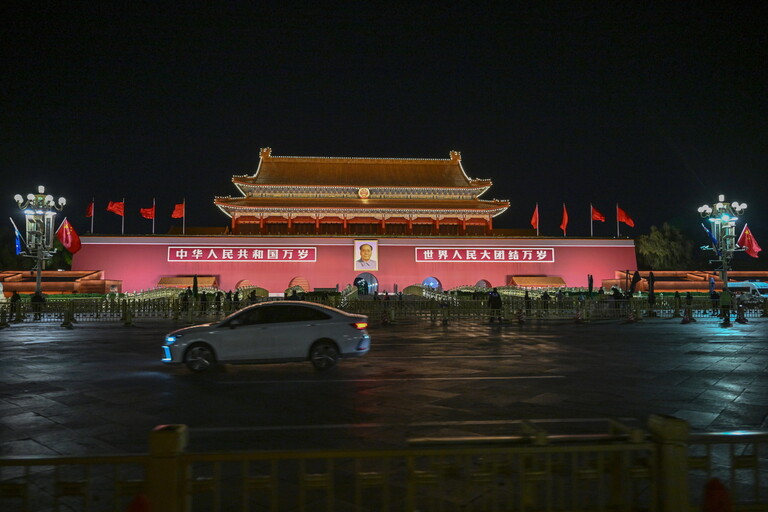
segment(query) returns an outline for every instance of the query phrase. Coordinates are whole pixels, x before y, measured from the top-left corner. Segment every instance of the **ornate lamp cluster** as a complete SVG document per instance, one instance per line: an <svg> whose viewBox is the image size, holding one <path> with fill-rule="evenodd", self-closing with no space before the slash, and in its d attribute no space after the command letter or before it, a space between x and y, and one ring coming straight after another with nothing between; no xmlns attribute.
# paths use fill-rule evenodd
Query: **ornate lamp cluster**
<svg viewBox="0 0 768 512"><path fill-rule="evenodd" d="M41 293L41 273L45 260L50 259L54 253L53 244L55 215L57 211L61 211L66 204L66 199L60 196L56 202L51 194L46 194L44 186L39 186L37 194L31 193L25 198L18 193L13 197L24 214L26 221L26 240L27 250L24 256L34 258L36 262L37 278L36 293Z"/></svg>
<svg viewBox="0 0 768 512"><path fill-rule="evenodd" d="M709 229L712 236L712 245L702 246L703 250L712 250L718 255L718 259L710 260L710 263L717 262L723 265L719 269L725 287L728 281L727 273L734 252L740 250L737 246L735 228L738 217L743 214L747 207L747 203L739 203L735 201L731 203L726 203L724 195L719 195L718 202L712 205L702 205L697 209L702 218L708 218L711 225Z"/></svg>

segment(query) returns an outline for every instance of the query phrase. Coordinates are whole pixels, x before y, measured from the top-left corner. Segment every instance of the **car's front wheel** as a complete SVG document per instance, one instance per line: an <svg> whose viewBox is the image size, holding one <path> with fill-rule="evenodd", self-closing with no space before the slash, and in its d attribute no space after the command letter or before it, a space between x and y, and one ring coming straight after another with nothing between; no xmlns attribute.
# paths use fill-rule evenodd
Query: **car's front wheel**
<svg viewBox="0 0 768 512"><path fill-rule="evenodd" d="M216 365L216 358L213 351L209 346L200 344L192 346L187 352L185 356L185 363L189 370L198 373L206 371L212 368Z"/></svg>
<svg viewBox="0 0 768 512"><path fill-rule="evenodd" d="M315 369L320 371L329 369L333 367L338 363L340 356L339 352L335 344L329 341L319 341L313 345L310 351L310 360Z"/></svg>

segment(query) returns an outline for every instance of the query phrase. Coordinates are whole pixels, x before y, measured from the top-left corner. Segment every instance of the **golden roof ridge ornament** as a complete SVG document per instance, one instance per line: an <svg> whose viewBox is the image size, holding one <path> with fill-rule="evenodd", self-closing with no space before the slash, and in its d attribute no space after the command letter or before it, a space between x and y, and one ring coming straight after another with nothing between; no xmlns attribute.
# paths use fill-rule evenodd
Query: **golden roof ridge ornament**
<svg viewBox="0 0 768 512"><path fill-rule="evenodd" d="M461 160L461 155L460 151L455 150L451 150L450 153L450 158L452 161L456 161L460 162Z"/></svg>

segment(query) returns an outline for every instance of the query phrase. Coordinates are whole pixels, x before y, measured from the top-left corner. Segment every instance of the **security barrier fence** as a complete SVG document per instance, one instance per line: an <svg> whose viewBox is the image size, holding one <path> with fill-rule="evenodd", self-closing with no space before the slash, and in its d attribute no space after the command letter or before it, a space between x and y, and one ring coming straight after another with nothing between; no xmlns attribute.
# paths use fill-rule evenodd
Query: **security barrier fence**
<svg viewBox="0 0 768 512"><path fill-rule="evenodd" d="M512 295L505 296L501 311L492 311L487 305L487 301L448 294L433 294L428 297L402 297L393 295L387 300L360 300L352 296L333 297L320 302L352 312L368 315L372 322L442 322L489 321L500 316L506 322L565 320L571 321L610 320L639 321L645 318L661 318L694 321L698 318L714 318L720 314L720 308L707 298L697 297L688 304L666 298L658 299L651 305L646 297L617 300L607 297L586 299L573 296L548 300ZM0 328L13 323L32 322L58 323L66 328L80 322L122 322L128 324L138 321L170 319L181 322L198 323L220 319L240 308L256 302L281 299L260 297L250 300L246 298L237 301L191 298L184 300L177 297L113 297L102 299L59 299L36 304L26 301L0 303ZM759 306L739 307L729 312L733 321L746 321L750 318L768 317L768 301Z"/></svg>
<svg viewBox="0 0 768 512"><path fill-rule="evenodd" d="M601 433L551 435L534 422L520 422L520 432L507 436L472 438L413 438L407 448L388 450L292 451L258 451L215 453L190 453L185 450L188 432L185 425L158 426L150 435L150 454L128 456L58 457L0 457L0 509L17 511L60 510L107 511L148 510L168 512L197 511L423 511L627 511L681 512L699 510L712 497L704 494L705 485L717 476L735 511L768 510L768 433L690 434L686 422L667 416L650 416L647 429L633 428L609 419Z"/></svg>

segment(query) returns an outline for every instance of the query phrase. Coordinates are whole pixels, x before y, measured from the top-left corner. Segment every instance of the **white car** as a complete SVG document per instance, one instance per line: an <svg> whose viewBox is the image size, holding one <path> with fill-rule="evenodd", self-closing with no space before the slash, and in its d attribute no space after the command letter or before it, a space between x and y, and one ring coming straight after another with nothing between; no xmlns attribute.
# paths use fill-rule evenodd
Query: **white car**
<svg viewBox="0 0 768 512"><path fill-rule="evenodd" d="M219 363L271 363L309 360L317 370L325 370L335 366L340 358L366 355L370 348L370 337L367 331L368 319L363 315L352 314L320 304L300 301L276 301L249 306L230 315L221 321L184 328L169 333L165 338L163 363L184 364L193 372L204 372Z"/></svg>

